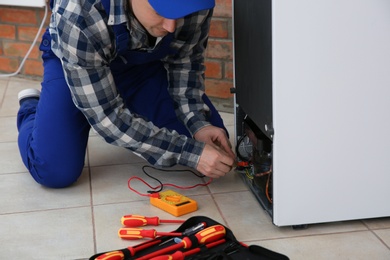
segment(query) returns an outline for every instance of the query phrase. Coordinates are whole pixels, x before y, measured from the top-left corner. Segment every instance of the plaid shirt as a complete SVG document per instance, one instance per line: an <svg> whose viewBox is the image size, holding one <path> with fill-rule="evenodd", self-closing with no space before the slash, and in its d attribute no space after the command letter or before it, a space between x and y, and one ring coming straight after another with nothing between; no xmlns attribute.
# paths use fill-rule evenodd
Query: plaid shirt
<svg viewBox="0 0 390 260"><path fill-rule="evenodd" d="M107 16L99 0L94 1L78 0L63 0L54 2L50 25L50 32L52 39L52 50L61 60L67 82L70 88L75 105L81 110L97 133L110 143L130 149L136 154L144 158L150 163L157 166L169 166L180 164L196 168L198 161L203 150L204 144L163 128L158 128L149 122L132 114L125 106L117 91L109 65L112 60L116 58L115 39L112 30L108 25L127 23L131 38L130 49L150 48L145 30L137 21L127 9L126 0L110 0L110 14ZM204 117L208 108L203 102L201 97L204 93L204 51L207 43L208 33L212 12L205 10L177 20L177 26L171 46L180 50L176 55L164 57L163 61L168 73L169 87L170 94L178 105L177 114L187 127L193 136L199 129L209 124Z"/></svg>

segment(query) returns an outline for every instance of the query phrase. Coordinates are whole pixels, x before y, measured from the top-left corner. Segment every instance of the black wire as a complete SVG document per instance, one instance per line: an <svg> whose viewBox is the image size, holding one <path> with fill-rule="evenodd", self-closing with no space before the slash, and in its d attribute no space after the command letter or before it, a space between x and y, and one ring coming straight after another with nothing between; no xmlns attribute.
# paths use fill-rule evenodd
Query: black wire
<svg viewBox="0 0 390 260"><path fill-rule="evenodd" d="M150 178L156 180L160 185L160 189L156 191L146 191L149 193L157 193L161 191L162 191L163 187L163 183L161 181L147 173L145 169L146 168L151 166L146 166L146 165L142 167L142 169L144 173L145 174ZM152 168L154 168L153 166Z"/></svg>
<svg viewBox="0 0 390 260"><path fill-rule="evenodd" d="M156 168L152 166L146 165L145 164L142 168L143 171L145 175L146 175L150 178L156 180L160 185L160 189L156 191L146 191L149 193L157 193L163 190L163 186L164 186L162 182L158 179L152 176L146 172L145 168L151 168L158 171L167 172L189 172L195 175L196 177L203 178L206 176L202 174L198 174L193 171L188 169L186 170L171 170L173 169L168 170Z"/></svg>

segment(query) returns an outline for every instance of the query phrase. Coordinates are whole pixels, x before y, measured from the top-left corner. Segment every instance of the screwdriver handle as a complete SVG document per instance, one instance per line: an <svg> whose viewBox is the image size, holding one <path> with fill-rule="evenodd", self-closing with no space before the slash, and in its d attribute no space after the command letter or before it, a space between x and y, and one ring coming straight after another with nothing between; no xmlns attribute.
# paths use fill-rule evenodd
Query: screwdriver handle
<svg viewBox="0 0 390 260"><path fill-rule="evenodd" d="M130 240L135 240L145 238L151 238L153 239L157 237L155 236L181 236L182 234L183 233L173 232L158 232L154 229L150 229L132 228L120 228L118 232L118 236L123 239Z"/></svg>
<svg viewBox="0 0 390 260"><path fill-rule="evenodd" d="M208 243L216 241L223 238L225 236L226 232L224 226L220 225L214 225L202 230L195 234L195 236L200 244L208 244Z"/></svg>
<svg viewBox="0 0 390 260"><path fill-rule="evenodd" d="M110 251L112 252L108 252L101 255L94 259L97 260L124 260L124 256L123 252L119 251Z"/></svg>
<svg viewBox="0 0 390 260"><path fill-rule="evenodd" d="M221 239L225 236L226 232L224 226L220 225L215 225L202 230L195 234L196 239L197 239L199 244L207 244ZM181 241L180 243L169 246L163 249L161 249L147 255L146 255L136 259L139 260L149 260L155 257L166 254L168 253L182 248L189 249L192 247L192 242L190 238L188 237L184 237Z"/></svg>
<svg viewBox="0 0 390 260"><path fill-rule="evenodd" d="M121 222L123 226L130 227L138 227L142 226L151 225L157 226L161 223L184 223L184 220L164 220L160 219L157 217L147 217L140 215L126 215L121 218Z"/></svg>
<svg viewBox="0 0 390 260"><path fill-rule="evenodd" d="M176 251L176 252L170 255L163 255L152 258L149 260L183 260L186 258L185 257L198 253L202 250L200 247L198 247L184 252L180 251ZM226 240L225 239L221 239L207 244L204 246L208 249L215 247L226 242Z"/></svg>
<svg viewBox="0 0 390 260"><path fill-rule="evenodd" d="M176 252L170 255L162 255L151 258L150 260L184 260L185 258L185 254L181 251L176 251Z"/></svg>
<svg viewBox="0 0 390 260"><path fill-rule="evenodd" d="M136 259L137 260L149 260L155 257L166 254L173 251L183 248L191 248L192 244L191 240L187 237L184 237L181 241L180 243L172 245L162 249L156 251Z"/></svg>
<svg viewBox="0 0 390 260"><path fill-rule="evenodd" d="M124 260L125 258L123 252L119 251L112 251L103 254L94 259L97 260ZM131 256L134 256L136 253L152 246L160 243L162 241L160 240L154 240L152 241L143 243L133 247L127 247L127 248L129 251Z"/></svg>
<svg viewBox="0 0 390 260"><path fill-rule="evenodd" d="M145 238L154 238L157 236L156 232L157 234L156 230L152 229L146 230L138 228L120 228L118 232L118 236L123 239L130 240L135 240Z"/></svg>
<svg viewBox="0 0 390 260"><path fill-rule="evenodd" d="M126 215L121 218L121 222L124 226L129 227L138 227L142 226L151 225L158 226L160 223L160 221L158 217L147 217L139 215Z"/></svg>

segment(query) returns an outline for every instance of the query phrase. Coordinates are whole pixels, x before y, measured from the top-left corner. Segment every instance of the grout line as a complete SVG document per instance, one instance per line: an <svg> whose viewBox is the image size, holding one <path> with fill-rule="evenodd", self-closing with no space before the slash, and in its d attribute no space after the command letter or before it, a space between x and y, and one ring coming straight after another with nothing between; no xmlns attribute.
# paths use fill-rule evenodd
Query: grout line
<svg viewBox="0 0 390 260"><path fill-rule="evenodd" d="M86 162L88 166L87 165L89 179L89 183L90 199L90 205L92 225L92 229L93 249L95 255L97 252L97 245L96 228L94 206L93 200L92 183L92 173L90 165L89 152L89 148L87 145L86 152Z"/></svg>
<svg viewBox="0 0 390 260"><path fill-rule="evenodd" d="M209 193L212 198L213 202L214 200L214 204L215 204L218 211L223 220L226 224L226 227L230 229L231 229L231 228L228 223L228 222L223 213L219 205L215 199L214 194L215 193L212 193L210 188L208 187L210 186L206 186L207 190L208 188Z"/></svg>
<svg viewBox="0 0 390 260"><path fill-rule="evenodd" d="M389 230L390 232L390 228L384 228L374 229L370 228L368 224L365 221L361 220L362 224L379 240L384 246L390 250L390 245L387 244L380 236L375 233L375 230Z"/></svg>
<svg viewBox="0 0 390 260"><path fill-rule="evenodd" d="M348 231L336 232L322 233L318 233L299 235L294 235L282 237L264 238L260 239L256 239L244 240L240 242L249 243L261 241L270 241L287 239L304 238L316 237L321 236L338 235L355 233L364 232L370 232L370 230L352 230ZM390 249L388 246L387 247Z"/></svg>
<svg viewBox="0 0 390 260"><path fill-rule="evenodd" d="M390 250L390 245L387 244L380 236L376 234L375 230L370 230L370 231L383 245ZM384 229L375 229L378 230L388 230L390 233L390 229L386 229L386 228Z"/></svg>
<svg viewBox="0 0 390 260"><path fill-rule="evenodd" d="M78 206L62 207L56 208L42 209L32 210L24 211L8 212L4 213L0 213L0 216L10 215L23 214L36 213L52 211L66 210L70 209L74 209L85 208L90 207L87 205L82 205Z"/></svg>
<svg viewBox="0 0 390 260"><path fill-rule="evenodd" d="M3 94L1 98L0 99L0 110L2 109L5 99L7 91L9 85L9 81L7 81L5 85Z"/></svg>

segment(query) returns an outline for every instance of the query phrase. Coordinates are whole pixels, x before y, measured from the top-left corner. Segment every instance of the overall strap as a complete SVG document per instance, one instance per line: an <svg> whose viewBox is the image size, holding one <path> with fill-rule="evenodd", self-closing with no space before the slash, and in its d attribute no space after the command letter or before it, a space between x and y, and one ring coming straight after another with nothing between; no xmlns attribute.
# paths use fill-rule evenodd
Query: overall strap
<svg viewBox="0 0 390 260"><path fill-rule="evenodd" d="M123 52L127 51L130 38L129 31L127 30L127 26L126 22L121 24L112 26L114 33L116 37L116 47L118 54L122 54ZM103 6L108 16L110 13L110 0L101 0Z"/></svg>

